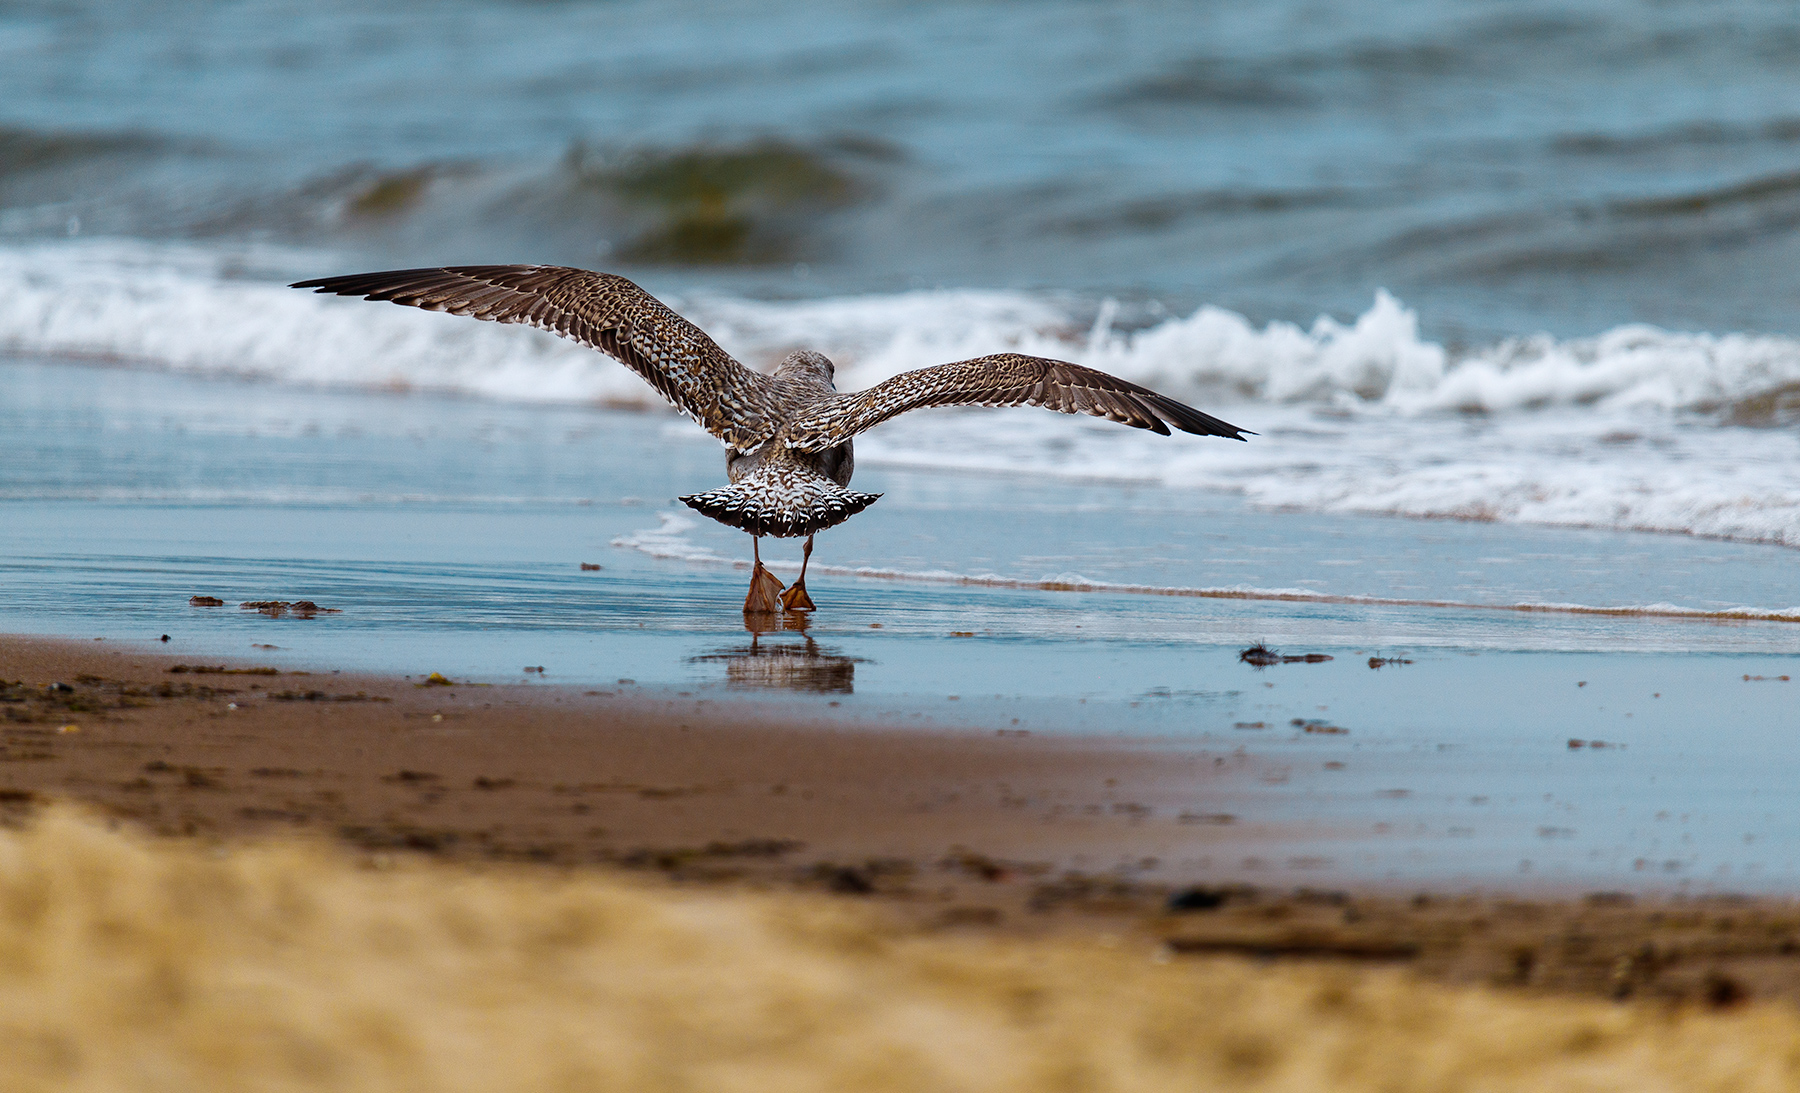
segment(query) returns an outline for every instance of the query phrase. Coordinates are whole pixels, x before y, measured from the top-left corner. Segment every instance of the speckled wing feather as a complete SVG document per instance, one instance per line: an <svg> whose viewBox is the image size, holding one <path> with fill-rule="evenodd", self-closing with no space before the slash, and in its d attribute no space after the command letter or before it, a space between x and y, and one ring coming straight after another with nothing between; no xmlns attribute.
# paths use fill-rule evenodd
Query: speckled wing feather
<svg viewBox="0 0 1800 1093"><path fill-rule="evenodd" d="M1016 354L997 354L901 374L862 392L840 395L814 403L807 412L789 423L785 435L788 446L813 452L837 445L895 415L918 408L955 405L1009 406L1032 405L1070 414L1088 414L1168 436L1171 427L1189 433L1243 440L1245 431L1177 401L1107 373L1061 361Z"/></svg>
<svg viewBox="0 0 1800 1093"><path fill-rule="evenodd" d="M389 302L497 322L525 324L566 337L614 357L642 377L675 406L728 445L741 450L753 449L777 432L780 419L780 390L775 380L743 366L718 347L706 334L623 276L555 266L466 266L378 272L302 281L290 286Z"/></svg>

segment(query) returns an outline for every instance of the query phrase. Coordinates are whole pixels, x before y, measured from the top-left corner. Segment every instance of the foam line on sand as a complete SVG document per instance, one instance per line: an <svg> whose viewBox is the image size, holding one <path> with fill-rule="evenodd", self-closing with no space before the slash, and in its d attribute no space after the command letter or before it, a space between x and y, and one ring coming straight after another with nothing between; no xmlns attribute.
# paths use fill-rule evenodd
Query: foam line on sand
<svg viewBox="0 0 1800 1093"><path fill-rule="evenodd" d="M1609 606L1546 602L1493 603L1335 594L1295 588L1264 588L1248 586L1204 587L1165 586L1093 579L1080 574L1057 574L1035 579L937 570L922 570L812 563L808 572L889 581L1055 592L1088 592L1192 598L1437 609L1465 611L1491 611L1706 621L1755 621L1800 623L1800 607L1781 608L1739 607L1700 610L1667 603ZM696 522L681 514L659 513L660 526L613 538L611 546L639 551L656 558L749 569L752 560L726 557L683 536ZM766 560L766 569L798 572L799 563Z"/></svg>

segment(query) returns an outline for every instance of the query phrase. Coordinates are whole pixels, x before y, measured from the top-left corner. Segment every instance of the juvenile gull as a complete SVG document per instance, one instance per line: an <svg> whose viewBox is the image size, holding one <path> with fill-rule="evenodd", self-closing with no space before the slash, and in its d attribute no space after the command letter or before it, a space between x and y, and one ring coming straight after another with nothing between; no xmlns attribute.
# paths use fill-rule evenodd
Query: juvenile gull
<svg viewBox="0 0 1800 1093"><path fill-rule="evenodd" d="M764 375L726 355L705 333L622 276L564 267L496 265L384 271L302 281L290 286L543 329L608 354L623 363L726 446L729 485L681 498L690 508L752 534L754 565L745 612L813 611L804 581L815 535L861 511L881 496L851 491L853 436L909 409L948 405L1038 406L1068 414L1087 414L1169 436L1170 430L1242 440L1246 431L1124 379L1063 361L1006 352L904 373L858 393L837 393L832 362L818 352L795 351ZM784 587L760 562L760 536L806 537L800 576L792 588Z"/></svg>

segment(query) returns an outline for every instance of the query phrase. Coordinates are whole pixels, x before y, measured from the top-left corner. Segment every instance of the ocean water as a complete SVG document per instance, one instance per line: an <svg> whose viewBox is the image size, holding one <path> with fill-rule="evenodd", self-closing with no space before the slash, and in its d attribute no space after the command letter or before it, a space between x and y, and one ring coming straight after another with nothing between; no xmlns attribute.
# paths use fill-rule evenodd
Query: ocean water
<svg viewBox="0 0 1800 1093"><path fill-rule="evenodd" d="M155 641L182 653L506 681L651 688L775 703L782 716L1105 733L1294 756L1294 779L1247 796L1243 815L1317 830L1293 860L1338 860L1343 877L1542 878L1787 889L1800 883L1800 841L1771 802L1791 788L1800 621L1800 14L1769 3L1442 3L694 5L556 2L107 4L0 6L0 630ZM844 390L927 365L1008 348L1079 361L1155 387L1258 433L1246 444L1146 433L1032 410L916 412L857 439L858 485L884 500L819 541L811 583L822 610L805 629L754 633L739 615L749 544L671 500L722 482L721 450L615 362L542 333L285 289L301 277L408 265L504 261L567 263L631 275L758 368L801 346L831 354ZM1373 810L1416 811L1421 839L1344 835ZM1255 670L1236 655L1255 641L1333 660ZM342 614L270 618L236 602L309 598ZM1461 812L1476 798L1510 803L1473 825ZM1317 718L1340 719L1347 735L1303 731ZM1657 816L1699 817L1674 836ZM791 577L792 543L768 551Z"/></svg>
<svg viewBox="0 0 1800 1093"><path fill-rule="evenodd" d="M1619 0L1267 0L1258 4L893 2L873 4L495 0L367 3L73 1L7 4L0 21L0 233L25 238L79 234L328 245L346 266L542 260L655 274L656 287L815 297L969 286L1077 294L1087 316L1110 294L1134 326L1212 303L1262 322L1355 317L1382 287L1419 309L1428 337L1462 347L1543 331L1568 339L1639 321L1678 330L1794 332L1800 282L1800 16L1783 3Z"/></svg>
<svg viewBox="0 0 1800 1093"><path fill-rule="evenodd" d="M623 271L670 300L757 367L800 345L832 354L846 388L925 365L1008 347L1078 360L1169 391L1263 434L1250 446L1175 443L1031 415L919 417L866 437L864 457L891 465L1097 476L1233 492L1259 508L1661 531L1753 542L1800 544L1800 80L1800 16L1785 4L1743 2L1092 4L735 5L458 0L449 4L77 3L0 8L0 351L336 388L422 388L518 402L652 406L654 394L612 362L546 336L287 292L284 281L350 270L469 261L558 262Z"/></svg>

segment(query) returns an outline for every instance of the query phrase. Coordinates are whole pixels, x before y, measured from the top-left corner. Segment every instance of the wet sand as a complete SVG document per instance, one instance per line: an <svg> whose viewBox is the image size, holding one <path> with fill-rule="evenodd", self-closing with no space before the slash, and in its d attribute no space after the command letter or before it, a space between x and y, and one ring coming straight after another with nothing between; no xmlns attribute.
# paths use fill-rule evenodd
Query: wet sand
<svg viewBox="0 0 1800 1093"><path fill-rule="evenodd" d="M1149 742L1035 735L1011 729L925 731L829 721L815 705L792 710L664 693L479 685L278 670L251 662L193 661L107 643L0 637L0 807L21 824L55 800L75 800L150 832L236 842L292 832L325 839L378 862L416 858L653 877L651 890L779 890L876 905L906 927L1036 940L1123 938L1169 957L1394 969L1451 985L1715 1008L1800 997L1800 907L1788 900L1721 897L1654 900L1572 888L1518 898L1504 891L1424 891L1373 882L1326 891L1218 882L1203 858L1163 861L1172 844L1234 862L1285 854L1279 826L1239 824L1227 809L1234 791L1273 774L1262 761Z"/></svg>

